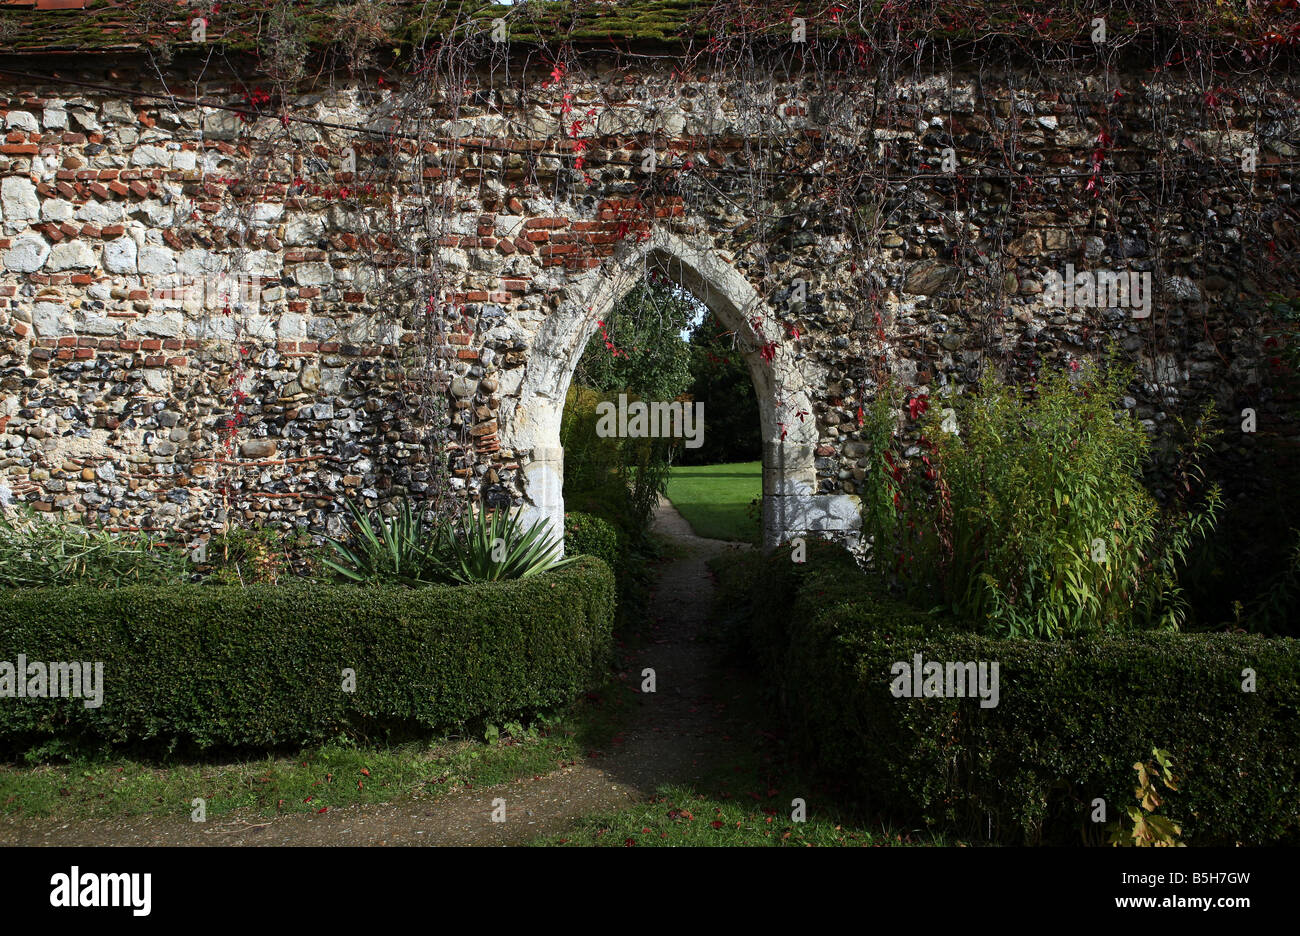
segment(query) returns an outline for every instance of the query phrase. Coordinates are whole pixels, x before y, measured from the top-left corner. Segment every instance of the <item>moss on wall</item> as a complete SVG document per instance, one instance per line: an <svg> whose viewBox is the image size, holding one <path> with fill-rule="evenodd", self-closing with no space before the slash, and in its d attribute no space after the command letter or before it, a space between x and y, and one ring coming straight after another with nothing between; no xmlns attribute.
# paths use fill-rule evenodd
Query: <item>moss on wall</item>
<svg viewBox="0 0 1300 936"><path fill-rule="evenodd" d="M1057 0L1049 5L1033 0L972 0L964 4L926 0L867 0L861 4L845 1L841 12L834 4L795 3L792 7L807 19L810 39L900 31L904 36L958 39L999 36L1026 41L1088 41L1092 16L1106 16L1109 34L1122 37L1158 29L1203 39L1293 47L1300 43L1300 26L1284 2L1261 3L1249 16L1242 0L1130 0L1115 4L1098 0ZM412 47L447 36L487 30L497 16L509 21L512 42L569 41L583 44L696 42L742 34L787 39L791 5L742 3L732 0L536 0L511 6L478 1L392 2L392 22L384 30L384 45ZM114 51L162 44L188 46L192 9L177 0L143 0L135 5L108 0L90 0L83 10L39 11L29 7L0 9L0 48L7 52ZM207 26L207 41L230 51L254 51L275 0L227 0ZM323 49L340 41L340 16L359 3L295 2L297 18L310 45Z"/></svg>

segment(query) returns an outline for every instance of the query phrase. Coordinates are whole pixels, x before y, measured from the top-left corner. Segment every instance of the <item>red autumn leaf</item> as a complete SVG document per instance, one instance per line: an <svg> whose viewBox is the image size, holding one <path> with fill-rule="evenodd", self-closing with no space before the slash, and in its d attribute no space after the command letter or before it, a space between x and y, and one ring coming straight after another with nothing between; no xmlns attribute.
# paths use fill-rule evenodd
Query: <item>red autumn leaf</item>
<svg viewBox="0 0 1300 936"><path fill-rule="evenodd" d="M321 807L318 811L317 809L317 814L320 814L326 812L329 807L325 806L327 807Z"/></svg>
<svg viewBox="0 0 1300 936"><path fill-rule="evenodd" d="M362 767L360 772L365 776L370 776L370 771L366 768Z"/></svg>
<svg viewBox="0 0 1300 936"><path fill-rule="evenodd" d="M710 822L710 826L715 829L719 829L723 826L723 822L720 820L715 820Z"/></svg>

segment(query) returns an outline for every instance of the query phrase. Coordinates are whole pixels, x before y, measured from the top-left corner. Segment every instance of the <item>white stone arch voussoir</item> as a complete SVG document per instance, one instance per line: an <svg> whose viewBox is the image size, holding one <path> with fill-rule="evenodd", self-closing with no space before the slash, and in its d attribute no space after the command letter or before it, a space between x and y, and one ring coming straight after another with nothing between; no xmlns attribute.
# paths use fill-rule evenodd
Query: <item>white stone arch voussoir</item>
<svg viewBox="0 0 1300 936"><path fill-rule="evenodd" d="M741 337L759 405L763 441L763 548L772 549L793 536L821 532L844 532L858 528L857 499L847 495L818 495L814 461L817 438L815 416L806 379L788 353L783 353L779 322L748 280L717 253L662 229L619 255L612 270L598 270L571 278L559 309L547 317L531 343L517 402L504 408L500 433L503 446L533 457L523 470L526 520L546 517L557 531L563 531L563 453L560 443L561 418L570 381L589 338L618 301L637 283L645 267L657 269L703 302ZM774 340L778 350L772 363L763 361L757 349Z"/></svg>

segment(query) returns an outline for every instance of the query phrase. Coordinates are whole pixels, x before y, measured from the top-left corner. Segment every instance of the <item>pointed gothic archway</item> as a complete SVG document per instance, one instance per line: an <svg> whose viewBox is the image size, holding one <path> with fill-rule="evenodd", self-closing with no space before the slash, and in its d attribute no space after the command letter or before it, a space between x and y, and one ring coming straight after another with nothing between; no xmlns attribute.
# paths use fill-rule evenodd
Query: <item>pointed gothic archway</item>
<svg viewBox="0 0 1300 936"><path fill-rule="evenodd" d="M770 341L782 344L778 321L747 279L715 251L697 246L666 230L657 230L646 241L630 247L614 261L615 268L574 276L568 281L560 308L548 316L531 343L517 400L502 409L501 444L521 453L532 452L532 459L523 469L526 518L547 517L557 531L563 529L563 452L560 442L561 417L572 375L592 333L648 266L690 292L741 338L759 406L763 442L762 517L764 550L771 550L790 537L812 533L845 533L859 527L858 498L843 494L818 494L815 463L816 423L806 378L789 355L778 353L771 362L763 360L757 350Z"/></svg>

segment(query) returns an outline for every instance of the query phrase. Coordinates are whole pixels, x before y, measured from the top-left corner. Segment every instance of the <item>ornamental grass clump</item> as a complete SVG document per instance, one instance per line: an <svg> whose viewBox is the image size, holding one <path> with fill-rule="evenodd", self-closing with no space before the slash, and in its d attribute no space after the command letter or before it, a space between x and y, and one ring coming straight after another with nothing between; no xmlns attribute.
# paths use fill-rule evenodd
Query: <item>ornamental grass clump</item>
<svg viewBox="0 0 1300 936"><path fill-rule="evenodd" d="M186 581L191 572L187 549L150 533L116 532L95 528L61 516L42 516L26 505L20 507L0 508L0 585L12 587L30 587L78 585L107 588L146 584L173 584Z"/></svg>
<svg viewBox="0 0 1300 936"><path fill-rule="evenodd" d="M500 508L493 510L482 509L475 511L467 507L460 536L447 535L446 544L446 559L444 567L448 578L462 584L528 577L572 564L576 557L561 558L561 543L554 536L546 519L539 519L525 528L521 513Z"/></svg>
<svg viewBox="0 0 1300 936"><path fill-rule="evenodd" d="M331 556L322 560L323 565L343 579L360 584L394 583L408 585L431 584L446 580L437 557L442 534L440 529L424 523L409 500L400 500L395 515L388 517L365 511L349 500L346 505L353 521L344 537L328 539Z"/></svg>

